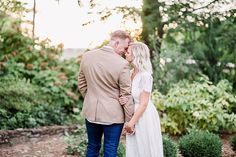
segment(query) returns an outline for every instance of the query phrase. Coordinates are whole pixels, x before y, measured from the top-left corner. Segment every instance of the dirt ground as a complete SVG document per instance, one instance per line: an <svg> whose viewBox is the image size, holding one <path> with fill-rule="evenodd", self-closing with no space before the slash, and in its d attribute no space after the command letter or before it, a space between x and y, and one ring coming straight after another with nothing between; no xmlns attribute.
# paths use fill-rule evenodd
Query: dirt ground
<svg viewBox="0 0 236 157"><path fill-rule="evenodd" d="M67 145L65 141L64 136L60 135L53 135L55 136L46 137L42 139L32 139L31 141L24 143L11 146L8 145L0 146L0 157L74 157L76 156L67 155L66 152L66 147ZM229 144L229 140L232 136L225 135L223 136L222 137L223 146L222 153L222 157L236 157L236 153L233 152ZM180 156L182 155L177 155Z"/></svg>
<svg viewBox="0 0 236 157"><path fill-rule="evenodd" d="M69 155L66 155L66 146L67 146L63 136L59 135L54 135L56 136L45 137L42 139L33 139L30 141L25 143L13 145L14 146L6 146L8 145L2 146L0 148L0 157L73 157Z"/></svg>
<svg viewBox="0 0 236 157"><path fill-rule="evenodd" d="M222 157L236 157L236 153L231 149L230 142L228 142L232 139L233 135L222 135L221 137L223 145L222 152Z"/></svg>

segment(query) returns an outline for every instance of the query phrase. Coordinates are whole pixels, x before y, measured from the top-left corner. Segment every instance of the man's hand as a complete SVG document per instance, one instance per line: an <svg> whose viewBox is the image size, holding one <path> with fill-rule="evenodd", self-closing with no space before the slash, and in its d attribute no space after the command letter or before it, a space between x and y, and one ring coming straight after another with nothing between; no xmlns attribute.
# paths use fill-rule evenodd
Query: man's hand
<svg viewBox="0 0 236 157"><path fill-rule="evenodd" d="M121 135L124 136L125 136L127 132L126 133L125 125L122 130L122 131Z"/></svg>

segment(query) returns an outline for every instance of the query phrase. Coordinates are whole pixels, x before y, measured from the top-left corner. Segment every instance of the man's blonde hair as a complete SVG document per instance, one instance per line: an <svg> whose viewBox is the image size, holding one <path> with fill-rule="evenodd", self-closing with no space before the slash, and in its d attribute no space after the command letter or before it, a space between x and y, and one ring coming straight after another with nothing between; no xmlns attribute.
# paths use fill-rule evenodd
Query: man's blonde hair
<svg viewBox="0 0 236 157"><path fill-rule="evenodd" d="M128 38L131 42L131 38L130 35L126 32L122 30L117 30L112 33L111 34L111 40L117 39L118 38L124 40Z"/></svg>
<svg viewBox="0 0 236 157"><path fill-rule="evenodd" d="M150 58L150 51L147 45L141 42L134 42L130 44L129 48L132 53L133 53L134 57L133 63L140 71L144 72L148 72L152 74L153 73L152 68L152 66Z"/></svg>

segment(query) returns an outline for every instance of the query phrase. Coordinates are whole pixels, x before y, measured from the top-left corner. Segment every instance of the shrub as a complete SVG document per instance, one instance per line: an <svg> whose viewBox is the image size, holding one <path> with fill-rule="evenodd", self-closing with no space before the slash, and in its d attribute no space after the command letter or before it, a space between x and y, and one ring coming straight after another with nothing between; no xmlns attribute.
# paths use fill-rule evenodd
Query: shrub
<svg viewBox="0 0 236 157"><path fill-rule="evenodd" d="M179 148L181 152L181 154L185 157L220 157L221 155L221 147L222 145L219 136L215 135L216 134L200 131L193 131L193 132L180 138L179 143Z"/></svg>
<svg viewBox="0 0 236 157"><path fill-rule="evenodd" d="M217 85L213 85L208 79L203 77L196 81L192 83L188 81L182 81L177 84L172 88L170 90L167 95L163 95L156 91L153 94L153 100L161 114L160 115L161 119L162 131L171 134L182 134L187 132L192 129L203 130L214 132L221 132L219 131L230 132L235 131L236 119L236 115L233 110L236 105L236 96L232 92L232 86L228 81L224 80L220 81Z"/></svg>
<svg viewBox="0 0 236 157"><path fill-rule="evenodd" d="M232 148L236 153L236 134L231 140L230 143Z"/></svg>
<svg viewBox="0 0 236 157"><path fill-rule="evenodd" d="M15 77L10 76L7 76L0 78L0 101L1 99L0 106L0 129L13 129L18 128L33 127L37 126L37 123L34 117L30 114L35 106L37 106L45 102L43 95L41 95L40 88L36 86L31 84L30 82L25 79L13 78Z"/></svg>
<svg viewBox="0 0 236 157"><path fill-rule="evenodd" d="M42 98L40 98L40 92L38 92L37 87L33 85L28 81L25 79L20 79L9 76L10 77L6 77L0 78L0 95L1 105L0 103L2 109L6 109L13 112L20 111L27 111L31 110L31 107L38 104L42 101Z"/></svg>
<svg viewBox="0 0 236 157"><path fill-rule="evenodd" d="M78 108L81 109L82 107L80 97L81 95L76 92L77 88L77 73L79 70L79 66L75 59L70 59L72 60L65 61L59 65L57 66L55 70L50 69L46 70L42 70L38 72L37 77L36 75L33 79L32 77L32 83L38 85L42 87L43 92L51 96L51 100L47 100L52 104L59 104L65 107L70 114L71 111L72 113L74 108Z"/></svg>
<svg viewBox="0 0 236 157"><path fill-rule="evenodd" d="M164 157L176 157L177 155L177 148L174 142L167 136L163 136L163 145Z"/></svg>
<svg viewBox="0 0 236 157"><path fill-rule="evenodd" d="M55 96L54 95L50 95L42 90L42 87L34 85L25 79L21 79L10 76L5 76L0 79L0 129L7 129L26 128L30 128L42 126L55 124L60 125L70 123L78 122L80 116L77 115L78 113L69 112L64 106L59 103L50 103Z"/></svg>

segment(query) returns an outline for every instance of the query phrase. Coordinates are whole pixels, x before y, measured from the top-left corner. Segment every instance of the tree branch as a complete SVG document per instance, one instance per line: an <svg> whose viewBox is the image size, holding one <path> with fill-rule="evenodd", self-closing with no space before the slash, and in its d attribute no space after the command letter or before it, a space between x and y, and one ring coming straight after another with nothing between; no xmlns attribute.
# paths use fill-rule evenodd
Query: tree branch
<svg viewBox="0 0 236 157"><path fill-rule="evenodd" d="M183 11L183 15L180 15L176 16L173 18L165 22L163 22L163 25L168 24L180 18L182 17L180 16L187 15L189 13L202 9L206 8L213 4L214 3L220 1L218 0L213 0L213 1L206 5L195 9L192 9L192 11L188 11L188 10L184 12Z"/></svg>
<svg viewBox="0 0 236 157"><path fill-rule="evenodd" d="M213 0L213 1L206 5L195 9L193 9L193 12L197 10L198 10L206 8L212 4L220 0Z"/></svg>

